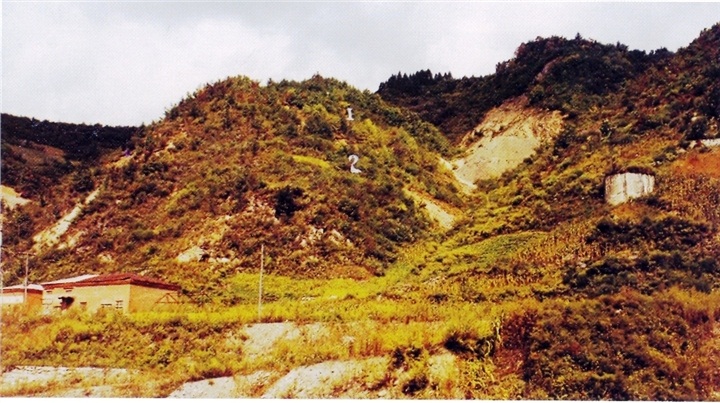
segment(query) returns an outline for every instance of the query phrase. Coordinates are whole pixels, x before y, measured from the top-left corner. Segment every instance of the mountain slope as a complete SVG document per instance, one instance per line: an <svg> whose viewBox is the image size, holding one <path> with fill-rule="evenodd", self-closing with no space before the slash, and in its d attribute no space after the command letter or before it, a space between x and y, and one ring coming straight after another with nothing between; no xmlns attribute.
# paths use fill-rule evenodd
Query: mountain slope
<svg viewBox="0 0 720 403"><path fill-rule="evenodd" d="M530 100L526 106L492 110L477 126L486 129L505 118L511 120L518 116L524 124L531 124L537 105L557 104L558 97L571 96L556 113L566 113L557 136L518 166L495 179L474 178L477 186L463 223L448 233L439 251L428 253L423 264L429 279L440 271L479 281L475 289L492 289L493 271L517 270L524 284L538 282L546 292L576 294L612 282L605 292L617 291L622 285L649 291L660 281L705 290L716 287L719 280L716 263L720 256L716 240L719 226L717 203L718 186L713 167L718 151L689 147L695 139L719 137L716 106L719 26L706 31L688 47L650 64L625 67L626 71L641 71L628 78L613 92L600 97L595 89L606 86L607 76L600 75L594 79L581 69L574 76L571 69L551 82L557 93L537 97L538 89L549 85L549 74L561 64L557 59L544 77L528 88ZM648 198L614 208L605 203L605 178L618 172L641 172L655 176L658 184L655 193ZM647 276L636 273L643 266L656 267L666 254L677 256L669 271ZM635 278L619 280L616 273L595 278L599 283L585 283L587 275L594 276L597 270L618 270ZM471 130L459 145L467 153L484 143L467 141L478 136ZM479 160L474 172L493 170L498 164ZM518 291L513 282L492 292L497 296L508 290ZM597 45L584 50L591 54L608 47ZM525 44L517 53L522 54L537 44ZM464 165L455 164L455 173L462 176ZM519 56L505 65L514 66L523 58ZM575 44L554 40L568 45L568 49L577 52ZM705 262L706 268L696 268L696 262ZM624 54L635 54L615 45ZM453 283L459 280L451 275L447 281ZM566 57L587 59L583 54ZM488 152L489 157L498 157L498 153ZM495 258L488 257L490 247Z"/></svg>
<svg viewBox="0 0 720 403"><path fill-rule="evenodd" d="M126 317L69 315L55 318L13 316L2 324L11 346L10 365L53 364L124 366L157 372L158 395L167 395L188 380L223 379L299 379L301 373L335 371L338 388L314 393L376 397L610 400L713 400L720 396L720 264L720 150L705 140L718 138L720 24L677 52L641 52L581 39L548 38L521 45L515 58L499 65L497 75L460 80L423 73L382 86L380 95L360 92L340 82L317 76L303 82L257 83L239 76L206 86L168 111L166 118L134 137L128 156L117 150L93 174L94 187L73 196L77 204L97 190L97 197L84 206L58 244L31 259L35 279L86 272L127 271L149 273L181 284L188 302L181 310ZM464 194L452 165L495 143L516 146L510 136L529 140L516 149L532 153L498 173L459 177L477 188ZM653 176L654 191L615 206L605 202L605 180L620 172ZM248 330L245 325L264 321L302 323L298 339L262 344L268 351L259 357L251 344L262 326ZM262 247L266 253L262 311L257 301L258 269ZM368 377L340 376L360 362L368 363ZM268 391L254 381L244 393L257 397ZM497 167L478 158L470 174ZM449 229L441 228L422 208L424 203ZM351 171L350 155L358 155L357 174ZM20 252L29 247L28 241L12 246ZM14 260L15 276L23 269Z"/></svg>
<svg viewBox="0 0 720 403"><path fill-rule="evenodd" d="M407 107L438 127L453 141L457 142L481 120L486 112L508 100L524 94L530 97L531 104L570 113L598 102L604 96L619 88L624 81L639 74L656 61L666 57L670 53L662 49L649 55L639 51L629 51L625 45L606 45L578 36L571 40L560 37L540 38L519 46L512 60L497 64L496 73L486 76L455 79L449 74L433 76L428 69L410 75L398 73L379 85L378 94L391 103ZM579 92L591 94L595 97L585 97L582 105L574 101L572 95Z"/></svg>
<svg viewBox="0 0 720 403"><path fill-rule="evenodd" d="M463 222L437 242L428 243L411 261L419 268L414 284L441 301L489 302L500 305L528 301L523 309L514 312L504 326L505 349L497 353L494 364L519 365L519 370L506 370L524 380L523 398L600 399L683 399L715 396L717 389L708 385L719 379L712 369L720 359L712 334L720 312L712 307L697 322L690 313L704 310L703 305L690 302L700 292L715 300L720 282L720 187L714 166L720 162L720 150L697 146L694 140L720 137L717 109L720 25L716 25L678 53L644 56L639 64L627 64L622 57L600 58L592 52L610 48L603 45L590 47L587 55L572 46L564 50L524 87L531 106L548 108L564 114L562 130L550 145L497 179L479 180ZM640 172L656 177L656 189L651 195L614 207L604 202L606 177L621 172ZM463 94L452 89L436 95L440 100L451 96L458 105L470 105L478 94ZM518 64L526 49L548 46L549 41L521 46L518 57L503 65L526 68ZM633 359L627 362L606 362L601 358L618 352ZM652 317L667 318L668 310L680 316L663 325L648 322ZM698 370L678 370L676 364L690 359ZM639 328L625 320L624 311L637 313ZM450 117L434 122L441 127L459 128ZM593 65L601 71L632 72L617 75L589 74ZM617 45L609 55L634 55ZM647 347L635 343L644 337L655 340ZM438 111L428 104L419 103L417 108ZM653 304L651 298L663 298L663 307ZM654 338L658 332L666 336L662 343ZM486 114L476 125L494 119ZM686 382L690 373L701 378Z"/></svg>
<svg viewBox="0 0 720 403"><path fill-rule="evenodd" d="M265 267L271 273L327 278L341 276L361 278L380 273L397 258L398 247L425 236L434 224L405 190L414 189L451 205L461 205L451 174L438 166L436 153L447 153L450 147L438 131L410 113L386 105L375 95L361 92L339 82L317 76L302 83L284 82L264 86L243 77L232 78L207 86L168 111L166 119L144 129L141 135L133 137L128 155L115 154L116 161L108 160L93 178L99 196L86 205L74 224L57 240L74 247L44 250L35 263L48 269L36 275L39 280L74 273L78 265L89 271L141 270L184 283L205 284L197 279L256 269L262 244L272 260ZM349 155L358 155L360 173L350 173ZM354 120L347 120L347 108L352 108Z"/></svg>

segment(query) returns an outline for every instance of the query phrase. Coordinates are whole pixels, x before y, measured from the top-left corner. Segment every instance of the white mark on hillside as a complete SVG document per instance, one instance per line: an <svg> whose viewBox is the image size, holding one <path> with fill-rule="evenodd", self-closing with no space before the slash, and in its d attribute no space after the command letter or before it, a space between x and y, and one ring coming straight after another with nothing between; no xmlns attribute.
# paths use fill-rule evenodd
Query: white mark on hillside
<svg viewBox="0 0 720 403"><path fill-rule="evenodd" d="M361 173L362 171L354 166L359 161L359 157L358 156L353 154L354 155L350 155L348 158L351 163L350 168L350 172L355 174L357 173Z"/></svg>
<svg viewBox="0 0 720 403"><path fill-rule="evenodd" d="M624 173L610 176L605 179L605 199L608 204L615 206L626 202L652 193L654 189L655 180L655 176L637 173Z"/></svg>
<svg viewBox="0 0 720 403"><path fill-rule="evenodd" d="M9 209L13 209L19 205L21 206L26 204L32 200L23 198L12 188L5 186L0 186L1 192L1 197L3 202Z"/></svg>

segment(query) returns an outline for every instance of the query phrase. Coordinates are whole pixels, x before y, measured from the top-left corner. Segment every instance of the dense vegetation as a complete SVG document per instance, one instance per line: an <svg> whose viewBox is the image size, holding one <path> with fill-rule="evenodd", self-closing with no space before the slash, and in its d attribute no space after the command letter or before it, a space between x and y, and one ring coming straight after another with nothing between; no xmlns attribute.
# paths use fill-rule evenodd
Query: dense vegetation
<svg viewBox="0 0 720 403"><path fill-rule="evenodd" d="M316 76L306 81L260 84L239 76L206 86L167 111L166 117L131 138L131 157L117 151L89 170L90 186L80 177L62 179L76 201L100 185L101 195L87 206L70 235L80 234L74 248L50 248L32 259L34 281L87 272L132 271L155 275L182 285L187 304L176 312L115 316L27 317L14 313L3 324L11 365L91 362L100 366L128 366L177 376L167 380L170 389L185 380L271 369L285 373L293 366L383 356L386 364L362 383L367 390L395 389L398 397L434 398L714 400L720 391L720 344L717 340L720 316L720 150L700 146L695 141L720 137L720 24L675 53L659 50L649 54L583 39L546 38L521 45L513 59L498 65L496 75L458 79L428 71L394 76L375 94L358 91L341 82ZM451 174L436 161L461 154L453 145L491 109L514 97L523 97L531 107L558 110L564 114L563 130L533 156L495 180L480 181L472 194L462 194ZM263 360L254 360L225 340L243 336L243 325L256 321L322 323L331 333L323 339L281 343ZM653 194L615 207L605 203L604 178L619 171L654 174L657 186ZM4 247L20 252L31 248L30 236L50 221L34 202L5 216ZM405 188L463 212L451 230L440 232ZM265 307L258 319L256 301L260 245L266 249ZM451 353L454 365L439 378L432 359L441 353ZM180 263L176 256L194 246L204 254L192 262ZM16 279L22 268L17 259L4 266L7 281ZM360 174L350 174L348 158L358 154ZM126 346L139 337L149 341L136 351ZM355 121L347 121L346 108L352 107ZM225 359L213 362L207 350ZM351 336L355 344L343 344L343 336ZM25 341L29 331L38 342Z"/></svg>
<svg viewBox="0 0 720 403"><path fill-rule="evenodd" d="M41 195L46 187L53 184L69 173L76 171L81 164L86 171L90 165L97 163L102 154L127 146L131 138L139 129L134 127L113 127L109 126L61 123L51 122L15 116L3 113L0 121L2 129L2 162L3 184L16 188L31 197Z"/></svg>
<svg viewBox="0 0 720 403"><path fill-rule="evenodd" d="M539 38L534 41L522 44L517 50L514 59L498 64L494 74L482 77L464 77L456 80L449 74L432 74L430 70L422 70L410 75L399 73L380 85L378 92L383 98L417 112L425 119L436 125L453 140L458 140L478 123L488 110L513 97L528 94L533 104L572 113L602 101L603 96L617 89L627 80L642 72L655 61L664 59L671 54L665 50L660 50L649 55L641 51L629 51L625 45L605 45L578 36L571 40L560 37ZM590 94L595 97L591 101L587 96L581 101L575 98L581 94Z"/></svg>
<svg viewBox="0 0 720 403"><path fill-rule="evenodd" d="M421 239L432 225L404 188L411 188L453 205L462 203L449 174L437 166L437 153L446 155L451 151L446 139L433 127L409 112L384 104L377 95L359 92L343 83L318 76L301 83L283 81L262 86L244 77L232 78L208 85L167 111L167 118L148 127L132 139L127 157L118 152L102 166L96 166L83 177L72 176L70 186L81 197L99 186L101 195L85 209L76 229L85 233L75 252L53 249L37 256L32 263L44 269L33 274L38 281L73 274L80 263L87 271L145 270L191 287L214 283L213 278L244 270L256 270L262 244L272 258L266 268L269 272L328 278L338 276L362 278L380 273L397 258L398 246ZM42 212L29 208L12 213L8 244L27 247L28 221L42 221ZM222 264L187 265L176 263L175 257L194 246L206 251L201 259L227 262ZM360 174L350 174L348 156L358 154ZM97 259L103 253L118 264L106 265ZM353 108L354 121L346 120L348 106Z"/></svg>

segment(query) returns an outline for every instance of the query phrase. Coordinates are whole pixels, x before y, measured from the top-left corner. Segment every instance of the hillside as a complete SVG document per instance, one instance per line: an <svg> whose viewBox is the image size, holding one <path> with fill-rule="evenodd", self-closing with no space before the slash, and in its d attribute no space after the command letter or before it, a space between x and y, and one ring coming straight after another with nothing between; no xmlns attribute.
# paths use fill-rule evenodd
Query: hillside
<svg viewBox="0 0 720 403"><path fill-rule="evenodd" d="M18 254L31 249L33 235L55 222L68 212L81 197L95 187L94 179L104 159L128 146L133 136L140 132L141 128L59 123L2 114L1 121L2 127L1 138L2 156L1 161L3 236L3 266L7 280L14 280Z"/></svg>
<svg viewBox="0 0 720 403"><path fill-rule="evenodd" d="M51 318L14 311L3 323L6 365L93 366L137 371L110 387L110 395L141 396L292 397L627 400L720 400L720 170L720 148L712 146L720 135L720 23L677 52L642 52L581 38L542 38L520 45L513 59L499 63L495 75L458 79L425 71L391 77L375 95L317 75L305 81L258 83L240 76L210 84L178 103L163 118L133 135L127 152L112 150L90 169L93 186L64 196L70 201L49 221L36 201L17 206L4 219L11 238L2 247L15 255L34 248L32 281L92 272L128 271L156 276L182 285L185 305L175 311L128 315L74 313ZM606 201L606 178L625 172L653 178L653 192L613 206ZM11 394L81 393L27 383L4 388ZM15 257L4 263L5 281L17 282L23 265ZM265 251L264 306L257 306L261 246ZM65 232L52 226L72 214ZM38 234L58 238L56 243L37 242ZM64 177L59 188L70 188L73 179Z"/></svg>
<svg viewBox="0 0 720 403"><path fill-rule="evenodd" d="M653 64L669 57L670 53L663 49L648 54L638 50L629 51L625 45L607 45L583 38L579 35L570 40L560 37L540 38L522 45L516 50L514 58L498 64L495 73L487 76L456 79L449 73L433 75L430 70L422 70L412 74L398 73L379 85L378 93L389 102L406 107L418 113L426 120L434 124L453 141L458 141L478 124L489 110L513 98L523 95L529 96L531 104L568 113L577 113L574 109L587 108L600 101L606 95L620 88L625 81L636 76ZM584 97L581 105L572 97L578 92L593 96Z"/></svg>
<svg viewBox="0 0 720 403"><path fill-rule="evenodd" d="M531 108L544 107L564 114L563 129L556 138L516 168L501 175L498 180L479 180L465 220L440 242L429 244L415 260L420 284L433 283L433 290L448 290L436 296L442 300L489 301L498 305L525 299L549 302L550 306L529 305L510 320L507 346L516 345L498 356L519 359L523 364L524 398L618 399L637 398L676 399L707 395L706 387L693 382L677 386L688 374L671 363L685 352L686 332L694 332L694 351L710 351L706 357L692 358L704 376L719 379L711 369L720 358L706 324L715 323L720 312L713 308L702 315L701 323L688 316L662 329L650 324L643 330L633 328L618 315L630 305L643 311L636 320L643 321L653 317L665 317L676 308L651 308L647 295L660 299L668 289L678 292L667 303L674 306L698 292L716 295L720 277L720 208L720 184L715 167L720 163L720 150L697 146L694 140L718 138L718 57L720 26L715 25L686 48L648 64L625 66L635 73L609 87L606 75L584 75L584 69L569 68L551 78L564 60L593 59L593 55L571 54L544 65L545 74L536 77L526 86L529 104L525 111L517 109L517 100L508 100L482 120L487 123L499 109L508 111L505 116L524 115L527 123L537 114ZM658 185L653 195L614 207L605 203L604 178L620 172L639 172L655 176ZM649 347L634 345L636 338L657 337L658 332L668 338ZM603 362L616 351L632 357L630 364ZM547 42L522 45L517 58L503 65L515 66L525 50ZM640 374L651 387L636 386L634 379ZM463 96L451 90L455 100L463 105ZM463 139L477 137L479 133L469 130ZM437 125L452 125L453 117ZM615 312L602 306L616 306ZM668 386L668 375L675 383Z"/></svg>
<svg viewBox="0 0 720 403"><path fill-rule="evenodd" d="M451 174L438 166L436 153L449 153L449 145L439 132L410 113L385 105L377 96L352 89L345 84L317 76L303 83L280 82L263 86L239 76L209 85L169 110L165 119L148 127L133 138L126 156L117 151L93 168L87 185L76 199L78 212L61 220L65 225L46 234L35 233L34 250L40 253L33 263L45 269L34 273L36 280L74 274L78 265L89 271L141 270L188 284L204 285L214 276L256 269L263 243L272 260L266 269L271 273L328 278L337 276L361 278L380 273L395 260L399 247L422 237L436 224L411 199L410 189L425 194L428 199L461 206ZM350 173L349 155L359 155L359 174ZM348 107L353 107L354 121L346 120ZM98 196L81 202L91 191Z"/></svg>
<svg viewBox="0 0 720 403"><path fill-rule="evenodd" d="M12 187L32 198L45 195L42 188L55 184L64 175L86 169L97 163L104 154L127 146L132 136L139 129L134 127L115 127L96 125L57 123L15 116L3 113L0 119L2 134L2 161L3 185Z"/></svg>

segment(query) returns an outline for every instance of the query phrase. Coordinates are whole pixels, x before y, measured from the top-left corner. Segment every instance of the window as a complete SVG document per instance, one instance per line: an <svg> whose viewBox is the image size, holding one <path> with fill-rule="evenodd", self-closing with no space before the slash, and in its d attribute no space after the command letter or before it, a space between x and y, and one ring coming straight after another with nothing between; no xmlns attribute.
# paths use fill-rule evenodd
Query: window
<svg viewBox="0 0 720 403"><path fill-rule="evenodd" d="M60 308L61 310L65 310L70 308L74 302L74 298L72 297L60 297Z"/></svg>
<svg viewBox="0 0 720 403"><path fill-rule="evenodd" d="M87 310L87 302L83 301L84 302L80 302L80 305L81 309L86 310Z"/></svg>
<svg viewBox="0 0 720 403"><path fill-rule="evenodd" d="M123 308L123 300L116 300L116 303L115 308L118 310L122 310Z"/></svg>

